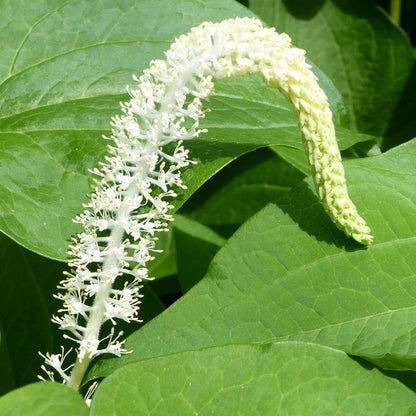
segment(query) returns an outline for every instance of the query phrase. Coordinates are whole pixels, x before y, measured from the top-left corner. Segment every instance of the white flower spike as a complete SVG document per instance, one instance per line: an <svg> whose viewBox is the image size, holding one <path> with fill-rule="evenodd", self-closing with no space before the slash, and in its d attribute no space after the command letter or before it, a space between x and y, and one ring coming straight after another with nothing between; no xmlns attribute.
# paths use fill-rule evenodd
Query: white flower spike
<svg viewBox="0 0 416 416"><path fill-rule="evenodd" d="M237 18L216 23L206 22L177 38L166 53L166 59L152 61L149 68L138 78L134 77L138 84L136 88L127 90L132 98L121 105L122 115L113 118L108 157L101 167L93 171L99 178L94 192L84 212L75 220L83 226L83 231L75 237L69 250L71 271L67 273L60 287L64 292L56 296L63 301L62 316L52 318L78 345L76 362L65 369L63 361L67 354L45 355L46 363L54 368L67 384L78 390L90 361L104 352L119 355L126 352L112 328L110 335L102 337L99 332L104 322L120 319L129 322L137 319L140 282L149 278L146 263L152 259L157 232L167 231L168 223L172 220L170 200L176 196L174 189L180 187L185 188L181 178L181 169L189 165L188 152L183 146L183 141L196 137L204 131L199 128L199 119L204 117L202 102L214 92L213 79L250 74L260 75L269 86L279 89L293 105L303 136L319 198L334 223L348 235L363 244L370 244L372 240L369 229L348 196L342 163L336 140L332 116L326 97L305 59L303 50L291 47L289 35L276 33L273 28L264 28L259 20L252 18ZM122 275L126 283L120 283Z"/></svg>

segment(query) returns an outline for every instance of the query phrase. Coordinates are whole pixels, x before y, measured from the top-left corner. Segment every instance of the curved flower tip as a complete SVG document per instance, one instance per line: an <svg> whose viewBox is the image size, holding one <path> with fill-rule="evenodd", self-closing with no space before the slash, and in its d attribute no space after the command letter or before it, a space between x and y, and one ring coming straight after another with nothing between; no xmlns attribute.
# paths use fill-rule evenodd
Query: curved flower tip
<svg viewBox="0 0 416 416"><path fill-rule="evenodd" d="M369 245L373 242L373 237L370 229L362 217L359 215L355 206L351 201L347 201L347 207L339 207L340 203L342 204L342 200L338 200L337 203L329 207L323 200L324 207L335 224L340 229L348 236L352 238L356 241L364 245ZM333 213L336 208L339 208L338 212Z"/></svg>
<svg viewBox="0 0 416 416"><path fill-rule="evenodd" d="M370 245L373 241L373 237L371 233L371 229L364 223L364 225L363 230L358 230L358 232L352 232L350 236L358 242L364 245Z"/></svg>
<svg viewBox="0 0 416 416"><path fill-rule="evenodd" d="M317 152L316 149L308 156L311 162L315 186L317 190L319 198L324 208L337 227L341 230L349 237L364 245L370 245L373 240L370 229L363 218L359 214L357 208L348 195L344 169L338 149L335 151L328 148L326 153ZM321 148L325 147L325 143L322 147Z"/></svg>

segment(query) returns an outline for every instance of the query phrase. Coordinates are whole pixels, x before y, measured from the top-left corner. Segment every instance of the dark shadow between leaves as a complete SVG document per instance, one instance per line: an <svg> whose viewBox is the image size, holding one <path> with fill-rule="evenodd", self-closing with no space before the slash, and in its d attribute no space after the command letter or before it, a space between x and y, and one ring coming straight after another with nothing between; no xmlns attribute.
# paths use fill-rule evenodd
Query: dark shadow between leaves
<svg viewBox="0 0 416 416"><path fill-rule="evenodd" d="M374 4L371 2L359 0L331 0L334 5L345 13L349 15L370 20L373 18L377 18L378 14L378 11Z"/></svg>
<svg viewBox="0 0 416 416"><path fill-rule="evenodd" d="M355 251L361 249L365 249L365 247L350 238L346 237L344 233L336 228L326 213L313 190L312 183L304 181L294 188L293 192L270 202L274 203L279 207L295 221L303 231L314 237L319 241L324 241L329 244L334 244L338 247L348 251ZM256 145L249 143L233 143L209 141L198 141L196 140L189 143L190 154L198 155L199 161L203 163L207 163L215 160L220 157L230 157L233 159L262 146L260 143ZM190 195L186 191L178 195L176 207L180 207L185 202Z"/></svg>
<svg viewBox="0 0 416 416"><path fill-rule="evenodd" d="M416 392L416 372L414 371L401 371L385 370L381 370L386 376L391 377L396 379L403 384L413 391Z"/></svg>
<svg viewBox="0 0 416 416"><path fill-rule="evenodd" d="M377 369L382 373L390 378L394 378L406 386L413 391L416 391L416 372L414 371L396 370L398 371L390 370L385 370L374 364L370 361L368 361L364 358L358 356L350 355L348 356L359 364L364 368L370 371Z"/></svg>
<svg viewBox="0 0 416 416"><path fill-rule="evenodd" d="M415 61L411 72L403 89L403 92L389 122L382 145L383 152L409 140L416 136L416 119L413 114L416 114L416 61Z"/></svg>
<svg viewBox="0 0 416 416"><path fill-rule="evenodd" d="M298 19L305 20L309 20L313 18L321 9L324 5L327 0L316 0L312 1L308 0L282 0L289 13Z"/></svg>

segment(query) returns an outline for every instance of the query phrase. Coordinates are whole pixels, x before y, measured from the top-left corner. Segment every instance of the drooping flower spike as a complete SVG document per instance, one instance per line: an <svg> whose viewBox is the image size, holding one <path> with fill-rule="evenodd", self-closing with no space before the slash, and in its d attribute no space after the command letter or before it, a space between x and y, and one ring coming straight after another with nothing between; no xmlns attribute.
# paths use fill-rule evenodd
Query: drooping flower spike
<svg viewBox="0 0 416 416"><path fill-rule="evenodd" d="M103 353L119 355L126 352L113 328L108 336L102 336L100 332L102 325L109 321L113 326L118 318L128 322L136 320L140 301L140 281L149 278L146 263L152 259L157 232L166 231L172 218L170 200L176 196L175 188L185 188L181 178L181 169L191 164L182 142L196 137L204 131L199 128L199 119L205 116L201 105L214 91L213 80L248 74L260 75L268 86L279 89L293 105L304 140L319 198L334 223L348 235L363 244L371 244L372 238L369 229L348 196L343 167L335 136L335 131L327 99L305 59L303 50L292 47L289 36L264 27L259 20L251 18L236 18L217 23L206 22L176 39L167 52L165 60L154 60L139 78L134 77L137 87L128 89L131 99L121 105L122 115L113 118L108 157L94 173L98 177L96 187L84 212L75 220L83 226L83 231L75 237L69 251L71 270L61 284L62 293L57 296L63 301L62 316L53 318L77 345L75 365L64 368L65 353L44 356L47 363L72 387L78 389L87 368L92 359Z"/></svg>

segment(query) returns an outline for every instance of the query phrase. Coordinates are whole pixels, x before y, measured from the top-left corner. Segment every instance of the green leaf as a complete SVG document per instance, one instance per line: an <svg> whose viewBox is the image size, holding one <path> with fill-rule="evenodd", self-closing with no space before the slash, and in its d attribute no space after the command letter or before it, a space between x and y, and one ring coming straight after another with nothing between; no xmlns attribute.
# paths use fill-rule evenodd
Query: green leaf
<svg viewBox="0 0 416 416"><path fill-rule="evenodd" d="M375 369L370 370L363 367L343 353L329 348L311 344L285 342L280 344L259 346L240 345L211 348L199 351L190 351L157 358L125 366L113 374L99 386L92 403L91 416L176 415L239 415L243 416L260 415L361 415L410 415L416 412L415 395L401 384L383 375Z"/></svg>
<svg viewBox="0 0 416 416"><path fill-rule="evenodd" d="M128 99L124 86L131 81L131 73L140 73L152 59L161 58L173 38L205 20L219 21L231 17L253 14L235 2L221 0L174 2L142 0L125 0L115 3L109 0L86 2L79 0L68 2L63 0L52 2L45 0L34 2L21 0L16 2L0 1L0 43L4 49L0 70L0 175L0 229L20 244L38 253L56 259L65 260L68 240L80 229L71 220L79 213L90 189L88 169L95 167L104 158L106 142L100 138L103 133L109 134L110 118L120 112L119 101ZM211 176L235 158L258 147L274 144L303 148L296 121L285 99L278 92L267 89L259 79L245 78L217 84L217 96L210 101L212 111L202 123L210 132L189 144L193 158L201 163L184 174L188 189L176 202L178 207ZM338 94L326 77L322 82L334 106L336 119L343 119L345 111Z"/></svg>
<svg viewBox="0 0 416 416"><path fill-rule="evenodd" d="M47 382L38 382L13 391L0 398L0 414L6 416L87 416L90 414L88 408L83 401L82 396L69 387L57 383Z"/></svg>
<svg viewBox="0 0 416 416"><path fill-rule="evenodd" d="M281 201L280 208L270 205L247 222L218 253L204 279L164 313L128 338L127 347L133 353L120 359L98 362L91 375L105 375L128 362L186 350L233 343L262 342L273 340L299 340L327 345L367 359L385 368L398 369L416 369L416 297L414 248L416 223L416 171L416 139L379 156L345 162L350 193L359 210L372 228L375 239L374 244L367 249L348 239L334 227L317 201L311 181L303 183Z"/></svg>
<svg viewBox="0 0 416 416"><path fill-rule="evenodd" d="M309 58L328 75L342 95L351 117L351 127L365 133L381 135L386 132L392 113L399 101L413 65L413 53L409 40L404 33L391 22L387 15L370 0L335 0L321 1L295 0L291 1L279 0L250 0L250 8L267 23L279 31L288 33L296 46L306 49Z"/></svg>

